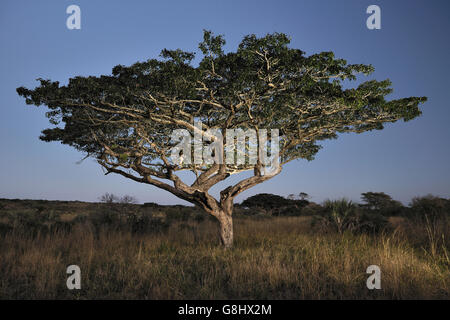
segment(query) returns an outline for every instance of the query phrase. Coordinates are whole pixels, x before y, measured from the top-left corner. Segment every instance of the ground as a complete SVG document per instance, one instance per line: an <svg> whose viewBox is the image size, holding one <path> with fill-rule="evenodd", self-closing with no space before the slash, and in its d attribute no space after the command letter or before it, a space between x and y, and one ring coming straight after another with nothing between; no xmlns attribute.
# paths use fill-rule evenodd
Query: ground
<svg viewBox="0 0 450 320"><path fill-rule="evenodd" d="M144 220L141 213L133 211L143 206L123 207L81 203L40 203L41 209L32 201L27 204L29 212L20 201L0 200L1 207L0 274L0 299L249 299L450 299L450 274L447 241L428 236L425 226L412 224L401 218L391 218L392 230L375 235L329 232L311 227L311 217L272 217L260 215L252 216L237 215L234 222L235 232L234 248L226 251L219 245L218 226L216 222L196 212L196 208L167 207L147 208L156 214L154 220ZM75 264L81 268L81 290L68 290L66 286L66 267ZM378 265L381 270L381 290L369 290L366 285L368 265ZM126 228L122 226L123 212L127 212ZM184 210L189 210L188 219L178 213ZM122 216L120 219L111 221L111 216ZM110 212L99 215L95 210ZM441 236L448 237L448 229ZM170 219L163 215L168 210ZM80 219L81 212L88 218ZM130 216L134 217L130 228ZM11 216L22 216L13 220Z"/></svg>

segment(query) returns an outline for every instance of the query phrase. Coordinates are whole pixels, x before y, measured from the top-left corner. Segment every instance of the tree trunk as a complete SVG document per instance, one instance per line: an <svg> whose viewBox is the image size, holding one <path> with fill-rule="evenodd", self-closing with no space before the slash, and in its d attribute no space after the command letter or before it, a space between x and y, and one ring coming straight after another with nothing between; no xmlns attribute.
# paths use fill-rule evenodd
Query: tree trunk
<svg viewBox="0 0 450 320"><path fill-rule="evenodd" d="M218 219L220 223L220 238L223 246L227 249L231 248L233 245L233 227L231 211L230 213L224 212L222 212L218 215Z"/></svg>

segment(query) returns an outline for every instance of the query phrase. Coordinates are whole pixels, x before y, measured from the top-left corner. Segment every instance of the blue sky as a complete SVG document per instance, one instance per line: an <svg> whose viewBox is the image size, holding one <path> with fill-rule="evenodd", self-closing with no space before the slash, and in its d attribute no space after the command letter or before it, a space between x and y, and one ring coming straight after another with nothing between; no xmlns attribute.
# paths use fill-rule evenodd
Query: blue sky
<svg viewBox="0 0 450 320"><path fill-rule="evenodd" d="M17 198L96 201L103 192L134 195L140 202L185 203L167 192L113 175L104 176L99 166L92 159L76 164L83 156L69 147L56 143L46 143L39 140L40 131L48 127L44 109L27 106L14 90L19 86L34 87L39 76L66 83L68 78L78 75L110 74L112 67L118 64L127 65L157 56L162 48L196 51L204 28L224 35L227 41L226 50L234 50L244 35L253 33L260 35L275 32L284 32L292 37L291 46L305 51L307 55L323 51L334 51L337 57L346 59L351 63L371 63L377 71L367 79L392 79L394 91L391 97L426 96L430 99L423 107L423 116L412 121L389 124L384 130L360 134L346 134L335 140L323 143L323 148L312 162L302 160L289 163L280 175L239 195L238 202L255 193L268 192L286 196L291 193L308 192L317 203L328 198L346 197L358 201L363 191L382 191L407 204L412 197L429 193L450 198L450 111L449 104L450 44L448 40L450 29L450 2L445 0L419 1L312 0L282 1L160 1L76 0L4 1L0 5L0 198ZM366 26L366 8L373 3L381 7L382 30L368 30ZM66 26L66 9L71 3L81 7L81 30L69 30Z"/></svg>

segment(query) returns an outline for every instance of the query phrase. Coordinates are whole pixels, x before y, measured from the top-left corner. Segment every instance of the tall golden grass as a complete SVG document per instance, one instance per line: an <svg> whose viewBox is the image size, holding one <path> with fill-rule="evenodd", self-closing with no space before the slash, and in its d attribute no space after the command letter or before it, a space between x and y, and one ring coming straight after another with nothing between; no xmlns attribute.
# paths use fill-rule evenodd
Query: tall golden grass
<svg viewBox="0 0 450 320"><path fill-rule="evenodd" d="M209 220L199 223L175 223L163 234L134 234L123 231L105 231L96 232L86 225L77 225L71 232L54 232L47 234L29 235L23 232L13 232L2 235L0 243L0 299L7 299L448 299L450 295L450 281L449 260L445 240L439 241L439 235L429 238L424 226L417 226L425 238L413 240L420 231L411 227L397 226L396 231L375 236L331 233L318 234L311 231L308 217L278 217L267 219L235 218L235 247L231 250L223 250L218 244L217 225ZM68 290L66 286L66 267L73 264L81 267L81 290ZM366 286L367 277L366 270L369 265L378 265L381 269L381 290L369 290Z"/></svg>

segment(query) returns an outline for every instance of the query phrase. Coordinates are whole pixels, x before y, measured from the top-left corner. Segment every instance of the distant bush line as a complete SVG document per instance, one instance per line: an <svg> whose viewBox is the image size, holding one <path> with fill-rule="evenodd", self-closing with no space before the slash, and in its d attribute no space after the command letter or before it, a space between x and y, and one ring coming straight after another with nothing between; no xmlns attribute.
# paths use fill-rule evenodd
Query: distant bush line
<svg viewBox="0 0 450 320"><path fill-rule="evenodd" d="M70 232L75 225L83 224L98 234L101 230L124 231L140 234L165 232L172 223L202 222L206 219L214 220L199 208L180 205L169 205L165 206L152 202L137 205L137 200L131 196L119 197L106 193L99 198L102 203L90 203L78 201L64 201L0 199L0 234L21 230L31 235L52 232ZM239 218L263 219L279 216L309 216L312 231L328 232L378 233L392 229L392 225L388 221L390 217L401 217L413 223L439 223L447 225L450 217L450 200L430 195L413 198L408 207L381 192L366 192L361 195L362 203L358 204L346 199L327 200L320 204L310 201L306 193L284 197L278 195L263 193L249 197L240 204L235 205L234 215Z"/></svg>

